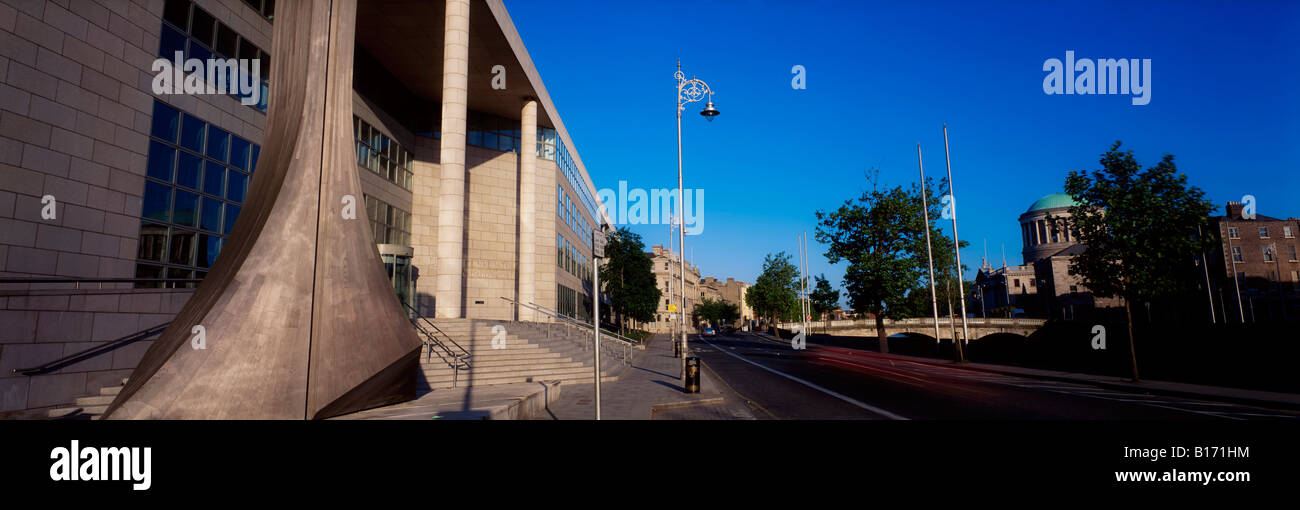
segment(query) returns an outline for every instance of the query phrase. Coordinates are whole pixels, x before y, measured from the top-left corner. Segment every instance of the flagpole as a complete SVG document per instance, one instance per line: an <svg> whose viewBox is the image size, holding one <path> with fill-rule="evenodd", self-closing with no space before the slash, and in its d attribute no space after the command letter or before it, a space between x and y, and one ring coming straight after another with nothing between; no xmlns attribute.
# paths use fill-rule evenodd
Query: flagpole
<svg viewBox="0 0 1300 510"><path fill-rule="evenodd" d="M952 210L952 222L954 246L956 258L959 293L963 329L962 344L969 338L967 321L963 279L961 271L960 246L957 229L955 194L952 177L946 123L943 127L945 144L945 156L947 167L949 194L951 198L950 203ZM954 342L957 346L958 362L964 361L964 353L960 345Z"/></svg>
<svg viewBox="0 0 1300 510"><path fill-rule="evenodd" d="M927 184L924 176L921 149L919 143L917 144L918 162L918 166L920 177L922 197L923 213L925 235L927 243L927 257L929 265L930 284L930 288L932 296L932 303L936 349L939 345L940 339L938 316L937 297L935 286L935 281L934 268L930 235L930 226L928 218L928 211Z"/></svg>

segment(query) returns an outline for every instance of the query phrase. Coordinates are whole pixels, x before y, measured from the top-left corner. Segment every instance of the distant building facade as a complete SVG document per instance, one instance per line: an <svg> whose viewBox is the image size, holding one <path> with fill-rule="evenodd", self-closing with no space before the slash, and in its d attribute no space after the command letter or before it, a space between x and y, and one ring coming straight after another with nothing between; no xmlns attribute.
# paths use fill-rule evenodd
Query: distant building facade
<svg viewBox="0 0 1300 510"><path fill-rule="evenodd" d="M744 282L729 278L724 282L712 277L706 277L700 281L700 287L702 294L702 298L707 298L724 301L736 305L739 312L739 320L743 321L753 318L753 311L747 302L745 294L750 285Z"/></svg>
<svg viewBox="0 0 1300 510"><path fill-rule="evenodd" d="M1208 261L1211 278L1216 284L1212 293L1219 306L1217 315L1227 322L1254 322L1266 320L1300 320L1300 258L1297 238L1300 234L1300 220L1294 217L1282 219L1256 214L1249 218L1244 214L1244 204L1230 201L1226 206L1224 215L1211 217L1209 223L1218 229L1220 245Z"/></svg>
<svg viewBox="0 0 1300 510"><path fill-rule="evenodd" d="M1055 227L1052 220L1071 217L1069 209L1077 204L1070 195L1063 193L1052 193L1034 202L1019 218L1022 235L1022 266L1006 266L994 269L985 261L976 276L977 304L981 305L986 316L996 309L1009 306L1023 310L1026 316L1073 320L1090 316L1099 308L1110 308L1120 305L1118 298L1097 298L1084 286L1080 277L1068 274L1071 260L1087 248L1067 230Z"/></svg>
<svg viewBox="0 0 1300 510"><path fill-rule="evenodd" d="M679 323L680 317L674 315L682 312L682 279L679 253L670 252L661 245L653 245L651 251L645 254L652 260L652 269L661 293L661 299L653 322L646 325L647 330L653 332L669 332L673 324ZM687 311L692 310L700 300L700 273L698 268L687 262L685 280L685 302ZM669 311L670 305L675 305L676 311Z"/></svg>

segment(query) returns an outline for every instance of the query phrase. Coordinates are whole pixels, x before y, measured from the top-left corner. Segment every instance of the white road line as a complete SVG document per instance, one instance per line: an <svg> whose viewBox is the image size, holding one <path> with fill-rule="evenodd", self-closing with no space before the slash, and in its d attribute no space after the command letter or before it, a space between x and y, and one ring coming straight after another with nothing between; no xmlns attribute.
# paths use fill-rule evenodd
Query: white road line
<svg viewBox="0 0 1300 510"><path fill-rule="evenodd" d="M864 409L894 420L909 420L907 418L868 404L859 401L835 392L799 378L754 362L734 353L720 350L724 353L767 371L776 374L832 396ZM714 345L706 340L700 340L711 346Z"/></svg>

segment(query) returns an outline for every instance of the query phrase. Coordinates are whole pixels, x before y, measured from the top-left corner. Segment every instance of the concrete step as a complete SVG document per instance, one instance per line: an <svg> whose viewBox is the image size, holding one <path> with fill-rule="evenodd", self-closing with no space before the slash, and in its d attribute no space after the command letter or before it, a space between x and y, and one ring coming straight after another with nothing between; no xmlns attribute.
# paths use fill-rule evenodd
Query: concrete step
<svg viewBox="0 0 1300 510"><path fill-rule="evenodd" d="M520 350L512 351L508 349L504 350L488 351L477 353L472 353L471 363L476 363L482 361L494 361L514 359L540 359L569 358L570 355L540 349L526 350L528 351ZM430 363L437 364L442 362L436 355L431 358L422 355L420 361L423 363Z"/></svg>
<svg viewBox="0 0 1300 510"><path fill-rule="evenodd" d="M575 367L562 367L527 369L520 369L512 367L491 367L459 372L459 380L468 381L472 379L478 379L511 376L543 377L553 375L564 375L582 373L590 374L593 370L589 367L579 366ZM438 380L450 380L456 377L455 372L449 369L447 370L423 371L424 378L429 381Z"/></svg>
<svg viewBox="0 0 1300 510"><path fill-rule="evenodd" d="M475 386L484 386L525 382L552 381L558 381L562 384L590 383L592 379L591 373L530 376L512 376L485 378L477 378L471 381L463 377L459 380L459 386L471 385ZM452 387L451 379L431 381L426 384L417 384L417 390L435 389ZM602 375L602 381L611 381L615 379Z"/></svg>
<svg viewBox="0 0 1300 510"><path fill-rule="evenodd" d="M89 406L108 405L114 400L115 396L111 395L101 395L97 396L81 397L75 400L75 404L78 406Z"/></svg>
<svg viewBox="0 0 1300 510"><path fill-rule="evenodd" d="M93 419L104 413L107 409L107 404L103 405L75 406L51 409L47 413L48 418L62 418L74 415L88 417Z"/></svg>
<svg viewBox="0 0 1300 510"><path fill-rule="evenodd" d="M580 362L561 362L541 363L522 362L512 364L483 366L474 364L470 370L461 370L461 375L470 374L482 374L506 372L529 373L538 373L542 371L579 368L585 366ZM422 367L422 372L427 375L435 375L455 372L449 367L427 367Z"/></svg>
<svg viewBox="0 0 1300 510"><path fill-rule="evenodd" d="M113 386L109 387L104 387L100 389L100 395L108 395L115 396L120 393L124 386Z"/></svg>
<svg viewBox="0 0 1300 510"><path fill-rule="evenodd" d="M558 358L528 358L506 359L476 359L471 361L471 367L476 370L481 368L496 367L540 367L546 365L555 365L562 364L572 366L584 366L583 362L574 360L567 358L560 357ZM428 368L440 369L444 368L448 368L445 364L429 363Z"/></svg>

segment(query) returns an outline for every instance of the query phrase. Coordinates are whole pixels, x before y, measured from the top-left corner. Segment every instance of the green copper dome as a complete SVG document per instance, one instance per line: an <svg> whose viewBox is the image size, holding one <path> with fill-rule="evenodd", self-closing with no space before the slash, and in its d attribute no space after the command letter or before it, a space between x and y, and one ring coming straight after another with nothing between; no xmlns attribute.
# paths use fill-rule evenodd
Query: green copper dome
<svg viewBox="0 0 1300 510"><path fill-rule="evenodd" d="M1032 212L1042 210L1074 206L1079 205L1069 194L1063 193L1054 193L1045 196L1034 202L1026 212Z"/></svg>

